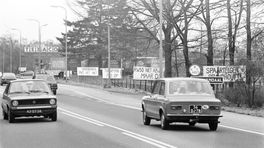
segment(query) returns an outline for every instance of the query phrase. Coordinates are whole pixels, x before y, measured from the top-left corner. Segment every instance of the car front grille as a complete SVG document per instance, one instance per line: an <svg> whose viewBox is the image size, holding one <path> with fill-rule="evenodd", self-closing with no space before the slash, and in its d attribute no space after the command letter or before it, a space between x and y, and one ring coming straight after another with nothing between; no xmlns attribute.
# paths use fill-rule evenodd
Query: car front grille
<svg viewBox="0 0 264 148"><path fill-rule="evenodd" d="M50 99L32 99L28 100L19 100L19 105L40 105L51 104L49 103Z"/></svg>

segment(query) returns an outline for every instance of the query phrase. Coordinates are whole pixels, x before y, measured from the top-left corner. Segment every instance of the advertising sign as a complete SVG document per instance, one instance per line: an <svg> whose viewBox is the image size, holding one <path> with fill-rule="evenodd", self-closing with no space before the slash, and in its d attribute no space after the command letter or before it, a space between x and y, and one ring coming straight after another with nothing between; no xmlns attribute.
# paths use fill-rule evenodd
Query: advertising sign
<svg viewBox="0 0 264 148"><path fill-rule="evenodd" d="M138 80L154 80L160 78L159 67L134 67L133 70L133 79Z"/></svg>
<svg viewBox="0 0 264 148"><path fill-rule="evenodd" d="M211 84L223 84L224 80L223 82L223 77L219 76L204 77L200 76L196 76L193 78L199 78L208 80L210 83Z"/></svg>
<svg viewBox="0 0 264 148"><path fill-rule="evenodd" d="M59 48L56 46L49 46L43 45L41 46L41 50L39 50L39 45L28 45L24 47L24 52L27 53L39 53L37 52L46 53L57 53Z"/></svg>
<svg viewBox="0 0 264 148"><path fill-rule="evenodd" d="M235 82L237 80L241 80L245 81L246 79L246 66L242 66L243 65L239 66L203 66L203 76L207 77L218 76L222 76L224 82Z"/></svg>
<svg viewBox="0 0 264 148"><path fill-rule="evenodd" d="M77 75L80 76L98 76L99 75L98 71L98 67L77 67Z"/></svg>
<svg viewBox="0 0 264 148"><path fill-rule="evenodd" d="M51 58L50 61L51 66L50 64L51 67L49 68L52 70L65 70L66 68L66 63L65 58L61 57L63 58Z"/></svg>
<svg viewBox="0 0 264 148"><path fill-rule="evenodd" d="M191 66L190 66L189 70L190 74L195 76L199 75L201 71L199 66L197 65L193 65Z"/></svg>
<svg viewBox="0 0 264 148"><path fill-rule="evenodd" d="M122 69L120 68L111 68L110 71L111 71L110 76L111 79L121 79L122 77ZM109 72L108 68L101 68L102 72L102 75L104 79L108 79L109 77Z"/></svg>

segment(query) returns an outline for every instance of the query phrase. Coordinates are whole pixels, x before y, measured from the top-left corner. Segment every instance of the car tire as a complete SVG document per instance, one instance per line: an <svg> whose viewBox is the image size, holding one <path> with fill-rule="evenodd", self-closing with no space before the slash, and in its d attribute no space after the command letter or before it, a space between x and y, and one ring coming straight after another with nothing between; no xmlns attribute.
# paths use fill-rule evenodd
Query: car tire
<svg viewBox="0 0 264 148"><path fill-rule="evenodd" d="M164 130L168 129L169 125L169 123L165 116L163 112L162 112L160 116L162 117L160 117L161 119L161 128Z"/></svg>
<svg viewBox="0 0 264 148"><path fill-rule="evenodd" d="M196 122L189 122L189 126L195 126Z"/></svg>
<svg viewBox="0 0 264 148"><path fill-rule="evenodd" d="M13 112L12 114L10 110L9 109L8 115L8 119L9 123L14 123L15 119L15 115L14 117Z"/></svg>
<svg viewBox="0 0 264 148"><path fill-rule="evenodd" d="M55 90L53 90L53 94L56 95L57 93L57 91Z"/></svg>
<svg viewBox="0 0 264 148"><path fill-rule="evenodd" d="M57 121L57 111L55 111L51 116L51 120L53 121Z"/></svg>
<svg viewBox="0 0 264 148"><path fill-rule="evenodd" d="M143 117L143 124L146 125L150 125L151 119L151 118L147 116L146 111L143 109L142 113Z"/></svg>
<svg viewBox="0 0 264 148"><path fill-rule="evenodd" d="M208 122L210 130L212 131L216 131L218 126L218 122L216 121L212 122L209 122L209 124Z"/></svg>
<svg viewBox="0 0 264 148"><path fill-rule="evenodd" d="M8 117L7 113L4 112L2 108L3 119L6 120L8 119Z"/></svg>

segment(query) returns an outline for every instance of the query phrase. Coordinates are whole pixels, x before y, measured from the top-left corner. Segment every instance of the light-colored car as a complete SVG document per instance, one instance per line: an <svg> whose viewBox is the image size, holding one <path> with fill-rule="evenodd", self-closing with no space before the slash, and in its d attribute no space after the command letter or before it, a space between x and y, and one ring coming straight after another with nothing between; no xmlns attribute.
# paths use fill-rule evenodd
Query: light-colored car
<svg viewBox="0 0 264 148"><path fill-rule="evenodd" d="M46 80L50 87L54 95L58 94L57 93L58 85L53 75L45 74L35 74L37 75L33 76L33 79L41 79Z"/></svg>
<svg viewBox="0 0 264 148"><path fill-rule="evenodd" d="M14 122L16 117L22 117L39 116L43 116L46 118L51 118L52 122L57 120L57 101L56 96L53 95L46 81L42 80L32 79L19 79L21 80L16 80L12 81L7 85L5 90L3 94L1 106L2 108L3 117L5 120L9 120L10 123Z"/></svg>
<svg viewBox="0 0 264 148"><path fill-rule="evenodd" d="M217 130L218 125L219 121L219 117L222 117L221 112L221 102L215 97L214 93L210 84L207 80L196 78L162 78L155 81L153 87L152 92L142 98L142 103L143 121L144 125L150 125L151 119L160 120L162 129L167 129L170 123L175 122L180 122L189 123L190 126L193 126L197 123L208 123L210 130L214 131Z"/></svg>
<svg viewBox="0 0 264 148"><path fill-rule="evenodd" d="M0 78L1 79L0 84L0 85L7 84L11 81L14 80L16 80L16 77L14 73L3 73L3 74Z"/></svg>

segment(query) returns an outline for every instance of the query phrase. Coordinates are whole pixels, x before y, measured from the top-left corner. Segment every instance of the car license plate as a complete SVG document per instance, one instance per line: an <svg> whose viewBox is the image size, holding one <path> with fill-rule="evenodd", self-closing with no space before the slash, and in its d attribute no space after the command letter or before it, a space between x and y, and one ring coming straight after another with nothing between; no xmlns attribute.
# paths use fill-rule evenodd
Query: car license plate
<svg viewBox="0 0 264 148"><path fill-rule="evenodd" d="M30 113L42 113L42 110L38 109L36 110L28 110L25 112Z"/></svg>

